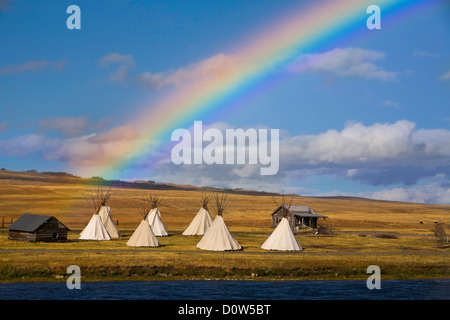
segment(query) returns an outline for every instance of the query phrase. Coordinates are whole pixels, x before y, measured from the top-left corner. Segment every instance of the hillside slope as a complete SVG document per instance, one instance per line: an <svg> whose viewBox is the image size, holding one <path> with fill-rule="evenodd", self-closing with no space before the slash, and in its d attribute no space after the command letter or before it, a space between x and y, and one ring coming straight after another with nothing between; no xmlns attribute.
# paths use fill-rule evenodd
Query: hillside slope
<svg viewBox="0 0 450 320"><path fill-rule="evenodd" d="M229 190L150 182L135 182L109 181L98 179L84 179L65 173L14 172L0 169L0 216L8 225L11 219L16 219L26 212L40 214L53 215L71 227L78 228L84 226L92 216L92 209L85 197L100 184L107 186L113 184L113 195L109 203L114 220L122 227L132 227L141 220L135 206L135 199L149 193L156 193L165 196L160 210L164 221L169 228L182 229L190 222L200 208L201 192L219 191L230 193L231 205L224 216L228 224L236 226L269 227L272 213L276 207L274 197L280 201L280 195L246 190ZM443 222L450 225L450 205L419 204L383 201L351 197L309 197L295 196L293 204L310 206L317 213L328 217L327 223L337 228L349 230L407 230L428 231L433 228L434 222Z"/></svg>

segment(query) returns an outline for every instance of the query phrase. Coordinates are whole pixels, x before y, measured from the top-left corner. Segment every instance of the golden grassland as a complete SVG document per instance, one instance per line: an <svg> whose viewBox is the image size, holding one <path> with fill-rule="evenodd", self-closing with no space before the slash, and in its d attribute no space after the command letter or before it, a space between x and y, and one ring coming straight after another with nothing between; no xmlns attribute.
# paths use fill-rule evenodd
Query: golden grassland
<svg viewBox="0 0 450 320"><path fill-rule="evenodd" d="M225 223L244 250L231 252L212 252L196 249L200 236L183 237L182 233L200 208L201 191L163 190L150 190L114 188L110 203L111 213L123 236L109 241L78 241L78 235L94 213L85 198L90 188L84 185L51 181L30 181L19 179L0 179L0 220L3 216L5 224L27 212L54 216L70 228L68 243L30 243L8 240L8 230L0 227L0 282L23 281L65 281L67 266L74 264L80 267L84 281L112 280L215 279L277 280L284 279L367 279L366 268L373 264L380 266L383 278L407 279L418 278L450 278L450 260L448 243L437 243L433 231L435 221L450 224L450 206L417 204L368 200L359 198L329 198L297 197L293 204L309 205L319 214L328 216L327 224L334 227L333 235L319 235L308 229L302 229L296 236L304 251L291 253L262 250L260 247L273 230L270 226L270 215L275 208L272 196L230 194L231 205L224 215ZM133 200L151 192L165 196L160 210L163 222L171 235L159 238L162 247L154 248L135 248L126 246L126 242L142 219L134 204Z"/></svg>

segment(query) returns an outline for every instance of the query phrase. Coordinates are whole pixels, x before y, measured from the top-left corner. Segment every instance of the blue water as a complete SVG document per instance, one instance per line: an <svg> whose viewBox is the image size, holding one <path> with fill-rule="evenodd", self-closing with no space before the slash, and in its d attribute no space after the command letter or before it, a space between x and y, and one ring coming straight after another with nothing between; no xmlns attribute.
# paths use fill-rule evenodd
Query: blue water
<svg viewBox="0 0 450 320"><path fill-rule="evenodd" d="M284 281L266 282L244 281L141 281L133 282L129 281L115 282L91 282L81 283L81 289L68 289L65 282L57 283L22 283L0 284L0 299L17 300L56 300L60 299L81 300L235 300L380 300L450 300L450 279L440 279L438 280L381 280L381 288L369 290L366 285L366 281Z"/></svg>

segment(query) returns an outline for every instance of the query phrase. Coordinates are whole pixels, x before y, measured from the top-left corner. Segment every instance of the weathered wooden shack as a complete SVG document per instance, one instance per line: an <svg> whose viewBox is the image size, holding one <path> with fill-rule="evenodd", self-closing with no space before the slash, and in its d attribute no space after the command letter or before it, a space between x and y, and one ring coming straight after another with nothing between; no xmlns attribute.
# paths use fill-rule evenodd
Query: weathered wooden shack
<svg viewBox="0 0 450 320"><path fill-rule="evenodd" d="M13 240L33 242L67 242L67 235L69 228L62 224L59 220L52 216L29 214L25 214L8 227L9 231L9 235L8 239Z"/></svg>
<svg viewBox="0 0 450 320"><path fill-rule="evenodd" d="M322 218L326 220L327 216L317 214L317 213L308 206L302 205L284 205L278 207L272 214L272 227L275 228L281 220L287 211L287 217L290 226L294 233L299 229L307 227L310 228L318 228L318 219Z"/></svg>

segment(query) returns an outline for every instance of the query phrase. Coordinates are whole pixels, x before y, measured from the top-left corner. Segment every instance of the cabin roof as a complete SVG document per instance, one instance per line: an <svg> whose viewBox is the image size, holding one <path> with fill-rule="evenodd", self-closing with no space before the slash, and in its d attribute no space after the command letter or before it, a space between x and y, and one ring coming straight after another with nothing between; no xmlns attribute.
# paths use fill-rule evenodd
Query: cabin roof
<svg viewBox="0 0 450 320"><path fill-rule="evenodd" d="M282 205L284 206L280 206L270 215L273 215L280 211L282 207L283 207L288 210L292 214L296 216L306 217L327 218L327 216L317 214L315 211L308 206L304 205Z"/></svg>
<svg viewBox="0 0 450 320"><path fill-rule="evenodd" d="M22 216L17 220L7 227L9 230L29 232L33 232L35 231L46 222L52 218L55 218L52 216L41 215L29 214L27 213ZM68 228L61 223L64 227L68 229Z"/></svg>

